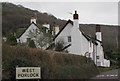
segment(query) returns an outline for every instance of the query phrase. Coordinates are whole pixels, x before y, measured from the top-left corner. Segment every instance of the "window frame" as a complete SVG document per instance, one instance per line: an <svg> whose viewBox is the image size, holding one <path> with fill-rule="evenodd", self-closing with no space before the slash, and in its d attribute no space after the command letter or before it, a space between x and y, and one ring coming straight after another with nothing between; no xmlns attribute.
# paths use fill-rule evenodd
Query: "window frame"
<svg viewBox="0 0 120 81"><path fill-rule="evenodd" d="M71 36L68 36L68 42L71 42Z"/></svg>

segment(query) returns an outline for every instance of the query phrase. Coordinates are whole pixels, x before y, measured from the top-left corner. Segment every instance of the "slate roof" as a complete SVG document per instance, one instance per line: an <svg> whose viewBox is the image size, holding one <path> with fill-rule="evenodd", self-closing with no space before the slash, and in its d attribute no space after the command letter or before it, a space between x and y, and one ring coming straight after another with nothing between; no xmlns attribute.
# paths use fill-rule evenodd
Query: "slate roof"
<svg viewBox="0 0 120 81"><path fill-rule="evenodd" d="M18 30L17 28L16 37L19 38L20 37L24 30L25 32L26 28L19 28Z"/></svg>
<svg viewBox="0 0 120 81"><path fill-rule="evenodd" d="M58 35L62 32L69 22L70 23L73 25L73 22L69 19L65 25L63 27L57 34L56 36L55 34L55 38L54 36L53 41L55 40Z"/></svg>
<svg viewBox="0 0 120 81"><path fill-rule="evenodd" d="M40 29L38 25L33 22L30 24L29 24L27 28L19 28L16 33L16 37L18 38L22 36L29 27L29 26L33 24ZM43 25L42 27L44 27Z"/></svg>
<svg viewBox="0 0 120 81"><path fill-rule="evenodd" d="M91 42L97 45L97 41L101 43L103 42L99 40L98 40L95 38L91 37L83 32L84 31L81 31L83 36L89 41L93 41ZM53 41L58 37L56 36L60 36L59 35L64 29L67 25L67 24L71 23L73 26L73 21L72 21L69 19L65 25L63 27L58 33L59 34L55 35L54 39L53 37Z"/></svg>
<svg viewBox="0 0 120 81"><path fill-rule="evenodd" d="M40 28L36 25L38 24L35 24L33 21L32 24L31 22L27 28L19 28L16 33L16 37L18 38L22 36L29 27L29 26L33 24L37 27Z"/></svg>

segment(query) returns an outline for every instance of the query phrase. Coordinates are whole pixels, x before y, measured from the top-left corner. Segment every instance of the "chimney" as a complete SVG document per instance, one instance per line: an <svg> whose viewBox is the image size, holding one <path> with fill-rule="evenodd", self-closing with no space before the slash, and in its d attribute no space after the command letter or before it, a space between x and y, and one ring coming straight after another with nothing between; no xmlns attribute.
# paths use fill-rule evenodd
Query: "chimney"
<svg viewBox="0 0 120 81"><path fill-rule="evenodd" d="M53 36L55 36L55 22L53 22L52 33Z"/></svg>
<svg viewBox="0 0 120 81"><path fill-rule="evenodd" d="M46 31L46 33L48 33L50 29L50 24L46 23L41 26L45 27Z"/></svg>
<svg viewBox="0 0 120 81"><path fill-rule="evenodd" d="M57 24L55 27L55 36L59 31L59 26Z"/></svg>
<svg viewBox="0 0 120 81"><path fill-rule="evenodd" d="M100 28L100 25L96 25L96 39L100 41L102 41L102 36Z"/></svg>
<svg viewBox="0 0 120 81"><path fill-rule="evenodd" d="M41 26L43 26L47 28L49 31L50 29L50 24L46 23Z"/></svg>
<svg viewBox="0 0 120 81"><path fill-rule="evenodd" d="M36 17L32 17L30 22L33 23L37 24L36 23Z"/></svg>
<svg viewBox="0 0 120 81"><path fill-rule="evenodd" d="M73 26L74 28L78 28L79 30L79 15L78 15L76 10L74 15L73 13Z"/></svg>
<svg viewBox="0 0 120 81"><path fill-rule="evenodd" d="M96 25L96 32L101 32L100 27L100 25Z"/></svg>
<svg viewBox="0 0 120 81"><path fill-rule="evenodd" d="M77 19L78 20L79 19L79 15L78 15L76 10L74 15L73 13L73 20Z"/></svg>

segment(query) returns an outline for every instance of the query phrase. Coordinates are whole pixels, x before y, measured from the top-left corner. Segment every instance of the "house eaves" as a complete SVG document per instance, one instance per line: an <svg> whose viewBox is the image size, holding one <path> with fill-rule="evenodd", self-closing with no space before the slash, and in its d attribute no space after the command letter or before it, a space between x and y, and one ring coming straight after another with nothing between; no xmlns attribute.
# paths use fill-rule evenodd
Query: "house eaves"
<svg viewBox="0 0 120 81"><path fill-rule="evenodd" d="M67 24L71 23L73 26L73 22L69 19L65 25L63 27L57 34L56 36L55 34L55 38L54 36L53 41L58 37L58 36L64 29L67 25Z"/></svg>
<svg viewBox="0 0 120 81"><path fill-rule="evenodd" d="M33 22L22 32L19 36L16 37L19 38L26 32L26 30L33 24L37 27L39 28L38 25Z"/></svg>

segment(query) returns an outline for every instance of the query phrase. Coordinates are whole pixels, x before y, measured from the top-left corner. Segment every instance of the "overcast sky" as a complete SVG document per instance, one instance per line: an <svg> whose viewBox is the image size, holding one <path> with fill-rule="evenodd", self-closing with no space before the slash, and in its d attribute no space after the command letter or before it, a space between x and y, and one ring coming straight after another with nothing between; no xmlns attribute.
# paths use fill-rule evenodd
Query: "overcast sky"
<svg viewBox="0 0 120 81"><path fill-rule="evenodd" d="M118 2L12 2L15 4L19 4L24 6L25 7L32 9L37 10L41 12L46 12L53 15L58 18L67 20L70 19L72 20L72 14L68 14L70 13L74 13L75 10L77 10L80 17L79 18L79 23L90 24L108 24L117 25L118 23Z"/></svg>

